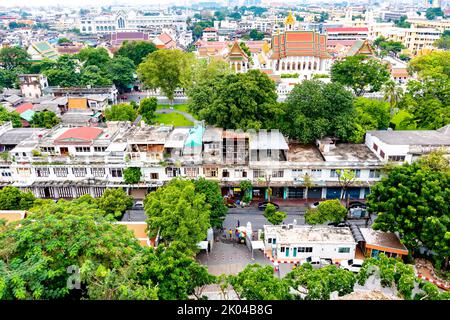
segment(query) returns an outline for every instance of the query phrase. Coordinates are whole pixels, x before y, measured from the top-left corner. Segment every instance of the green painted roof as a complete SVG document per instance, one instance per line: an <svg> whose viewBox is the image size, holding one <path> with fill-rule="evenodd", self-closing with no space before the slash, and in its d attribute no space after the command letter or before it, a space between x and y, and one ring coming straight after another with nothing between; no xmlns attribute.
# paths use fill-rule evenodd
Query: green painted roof
<svg viewBox="0 0 450 320"><path fill-rule="evenodd" d="M28 122L30 122L32 118L35 113L33 110L30 109L20 114L20 117Z"/></svg>
<svg viewBox="0 0 450 320"><path fill-rule="evenodd" d="M195 126L189 130L189 134L185 142L185 146L189 147L193 147L202 146L202 140L205 129L202 125L197 125Z"/></svg>

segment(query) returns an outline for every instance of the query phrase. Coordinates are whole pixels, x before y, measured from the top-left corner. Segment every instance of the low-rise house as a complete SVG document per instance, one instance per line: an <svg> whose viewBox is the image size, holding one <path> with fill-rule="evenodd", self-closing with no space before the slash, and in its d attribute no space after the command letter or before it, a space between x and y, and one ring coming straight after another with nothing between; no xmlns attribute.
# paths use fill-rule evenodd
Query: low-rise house
<svg viewBox="0 0 450 320"><path fill-rule="evenodd" d="M376 258L380 253L384 253L388 257L400 258L404 257L408 255L408 250L400 241L398 237L395 233L390 232L386 232L378 230L374 230L370 228L359 228L361 234L364 240L360 242L361 247L366 257L372 257Z"/></svg>
<svg viewBox="0 0 450 320"><path fill-rule="evenodd" d="M326 259L331 259L335 261L354 259L357 242L355 240L350 229L346 227L339 228L326 226L302 226L290 224L288 225L264 225L264 242L266 254L275 260L279 260L293 262L297 262L308 257L314 257Z"/></svg>

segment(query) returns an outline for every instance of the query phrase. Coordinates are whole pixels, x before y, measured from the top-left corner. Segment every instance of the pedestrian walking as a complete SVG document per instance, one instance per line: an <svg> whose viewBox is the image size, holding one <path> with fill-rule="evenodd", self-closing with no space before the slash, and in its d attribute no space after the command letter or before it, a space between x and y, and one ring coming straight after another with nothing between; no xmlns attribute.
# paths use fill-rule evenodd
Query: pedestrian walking
<svg viewBox="0 0 450 320"><path fill-rule="evenodd" d="M229 237L231 241L232 239L232 235L233 233L231 227L228 232L229 232Z"/></svg>
<svg viewBox="0 0 450 320"><path fill-rule="evenodd" d="M241 221L237 220L237 227L240 227L240 222Z"/></svg>

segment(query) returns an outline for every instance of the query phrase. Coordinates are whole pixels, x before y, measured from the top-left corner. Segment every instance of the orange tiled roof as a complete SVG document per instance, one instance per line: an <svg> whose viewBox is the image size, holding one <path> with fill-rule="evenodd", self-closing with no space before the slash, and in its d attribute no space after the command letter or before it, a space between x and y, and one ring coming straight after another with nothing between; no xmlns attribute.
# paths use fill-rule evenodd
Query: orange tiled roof
<svg viewBox="0 0 450 320"><path fill-rule="evenodd" d="M69 139L86 140L91 141L98 137L103 131L103 130L99 128L89 127L78 127L76 128L72 128L67 130L56 139L58 140Z"/></svg>
<svg viewBox="0 0 450 320"><path fill-rule="evenodd" d="M326 35L321 35L313 31L285 31L287 32L272 36L272 54L271 59L279 59L290 56L311 56L323 58L329 58L330 56L326 49L327 43L327 39Z"/></svg>

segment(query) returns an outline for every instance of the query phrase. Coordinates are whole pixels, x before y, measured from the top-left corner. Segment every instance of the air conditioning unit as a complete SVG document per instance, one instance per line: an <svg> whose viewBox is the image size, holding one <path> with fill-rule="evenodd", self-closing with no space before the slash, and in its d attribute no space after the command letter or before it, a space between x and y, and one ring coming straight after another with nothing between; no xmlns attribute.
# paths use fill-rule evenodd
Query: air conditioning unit
<svg viewBox="0 0 450 320"><path fill-rule="evenodd" d="M293 229L294 227L294 225L292 224L288 224L288 229Z"/></svg>
<svg viewBox="0 0 450 320"><path fill-rule="evenodd" d="M287 230L288 225L287 227L287 225L282 225L282 229L285 230Z"/></svg>

